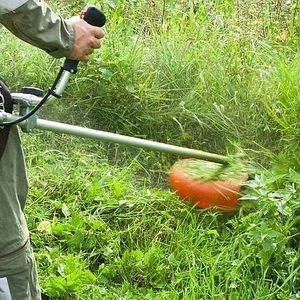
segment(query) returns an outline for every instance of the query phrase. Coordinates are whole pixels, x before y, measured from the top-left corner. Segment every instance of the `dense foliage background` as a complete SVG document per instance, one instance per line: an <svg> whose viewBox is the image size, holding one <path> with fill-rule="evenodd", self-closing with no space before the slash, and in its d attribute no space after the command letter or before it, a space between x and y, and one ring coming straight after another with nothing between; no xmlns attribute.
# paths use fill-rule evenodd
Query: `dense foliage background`
<svg viewBox="0 0 300 300"><path fill-rule="evenodd" d="M240 156L249 169L251 178L245 186L239 209L226 215L214 210L198 210L180 201L169 188L167 178L168 169L180 157L46 132L23 134L23 138L31 187L26 213L39 268L39 276L45 299L300 299L300 266L299 244L300 212L299 188L300 176L299 151L299 25L299 1L249 1L229 0L209 1L107 0L91 2L103 10L107 17L106 34L101 51L96 51L89 65L80 64L78 74L71 79L62 99L42 109L41 117L202 150L224 155ZM21 42L1 29L1 72L16 92L24 85L38 86L46 90L54 78L62 62L45 56L43 52ZM75 15L90 1L48 1L54 9L64 17Z"/></svg>

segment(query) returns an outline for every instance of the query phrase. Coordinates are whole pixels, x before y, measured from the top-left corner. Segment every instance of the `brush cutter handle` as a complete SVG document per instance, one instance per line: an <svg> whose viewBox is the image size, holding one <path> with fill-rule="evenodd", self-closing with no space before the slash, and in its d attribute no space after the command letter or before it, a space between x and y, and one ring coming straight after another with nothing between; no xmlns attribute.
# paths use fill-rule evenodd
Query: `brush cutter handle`
<svg viewBox="0 0 300 300"><path fill-rule="evenodd" d="M82 11L80 17L84 19L85 21L91 25L99 27L105 26L106 18L103 12L93 5L89 5ZM76 60L66 59L64 63L62 69L74 74L77 72L77 66L79 62L79 61Z"/></svg>

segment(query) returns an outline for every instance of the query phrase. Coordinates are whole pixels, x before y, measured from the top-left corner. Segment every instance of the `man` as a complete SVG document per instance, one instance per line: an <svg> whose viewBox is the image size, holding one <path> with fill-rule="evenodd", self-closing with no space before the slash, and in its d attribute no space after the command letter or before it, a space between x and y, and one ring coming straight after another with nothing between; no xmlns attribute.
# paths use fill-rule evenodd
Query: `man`
<svg viewBox="0 0 300 300"><path fill-rule="evenodd" d="M6 147L0 162L0 300L41 300L41 294L37 279L36 267L29 239L29 235L23 212L26 200L28 187L25 166L21 144L17 128L13 126L10 130ZM55 14L47 4L41 0L0 0L0 22L9 30L19 38L45 51L50 55L57 58L64 57L75 60L87 62L91 53L101 46L100 40L105 34L102 29L90 25L81 19L74 19L66 20Z"/></svg>

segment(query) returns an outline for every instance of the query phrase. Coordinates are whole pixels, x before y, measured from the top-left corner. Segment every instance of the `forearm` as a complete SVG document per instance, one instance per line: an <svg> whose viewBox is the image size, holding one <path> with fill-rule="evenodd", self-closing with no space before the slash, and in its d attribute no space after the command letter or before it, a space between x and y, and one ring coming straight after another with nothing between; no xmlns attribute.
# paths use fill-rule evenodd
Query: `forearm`
<svg viewBox="0 0 300 300"><path fill-rule="evenodd" d="M48 5L42 1L34 0L28 0L26 3L12 11L0 15L0 22L15 35L26 42L44 50L51 55L58 58L68 56L71 52L73 48L75 36L74 32L74 28L72 23L63 19L52 11ZM18 1L21 3L25 1Z"/></svg>

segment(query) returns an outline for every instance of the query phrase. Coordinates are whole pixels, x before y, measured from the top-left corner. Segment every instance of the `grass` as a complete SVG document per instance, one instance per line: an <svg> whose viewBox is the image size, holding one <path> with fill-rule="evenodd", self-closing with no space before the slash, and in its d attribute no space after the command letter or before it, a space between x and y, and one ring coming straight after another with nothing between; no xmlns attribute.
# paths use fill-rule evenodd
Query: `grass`
<svg viewBox="0 0 300 300"><path fill-rule="evenodd" d="M194 148L221 154L234 155L241 151L245 162L254 165L255 169L244 189L239 209L231 213L223 214L214 210L198 210L179 200L169 188L167 171L179 157L45 132L22 135L31 188L26 209L26 214L36 255L40 281L45 299L225 299L298 299L300 291L299 270L299 180L298 141L298 44L298 5L274 7L267 1L221 1L200 3L181 1L105 1L100 4L107 16L106 35L101 52L97 51L89 65L81 64L77 76L72 77L63 98L55 104L43 108L42 117ZM1 72L14 91L25 85L33 85L46 90L55 76L61 61L54 61L39 51L23 44L8 33L1 31ZM63 15L76 14L86 3L82 1L68 3L50 1ZM287 39L281 40L283 18L289 28Z"/></svg>
<svg viewBox="0 0 300 300"><path fill-rule="evenodd" d="M30 139L32 147L26 148L32 189L26 211L38 262L40 278L44 293L52 299L178 299L288 299L296 299L299 286L299 232L299 220L298 184L300 176L295 172L282 176L273 174L259 175L247 183L248 190L244 196L247 200L242 201L239 210L230 214L222 214L213 210L197 210L182 202L168 189L158 189L149 185L148 179L139 175L142 166L136 161L122 167L111 165L103 156L92 149L83 151L77 140L67 139L73 149L49 150L49 145L42 143L43 138L39 135L25 136L25 140ZM33 149L39 144L39 150Z"/></svg>

